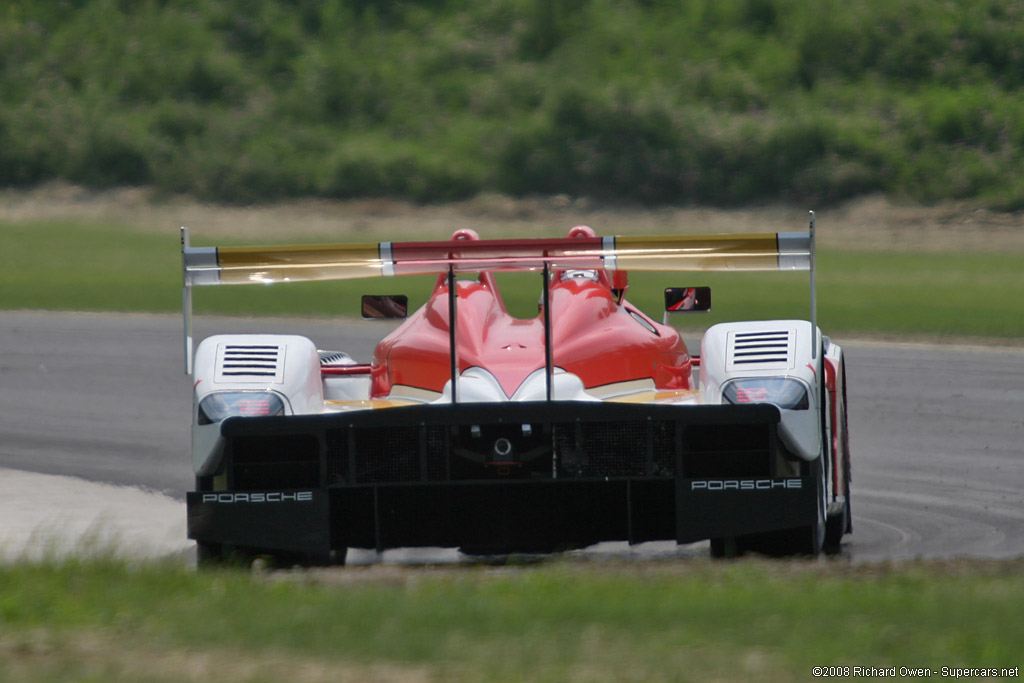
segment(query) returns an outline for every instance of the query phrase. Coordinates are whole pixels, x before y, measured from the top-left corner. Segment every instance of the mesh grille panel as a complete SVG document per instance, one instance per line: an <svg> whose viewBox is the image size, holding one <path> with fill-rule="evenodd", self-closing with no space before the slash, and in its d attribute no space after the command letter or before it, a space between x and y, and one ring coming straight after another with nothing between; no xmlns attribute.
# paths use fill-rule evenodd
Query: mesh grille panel
<svg viewBox="0 0 1024 683"><path fill-rule="evenodd" d="M421 470L419 458L420 430L416 427L396 427L388 429L365 429L355 430L355 445L357 456L355 479L358 483L396 482L417 481L421 479Z"/></svg>
<svg viewBox="0 0 1024 683"><path fill-rule="evenodd" d="M328 485L347 482L350 476L349 463L348 432L341 430L331 430L327 432L326 439L327 453L326 451L327 463L326 472Z"/></svg>
<svg viewBox="0 0 1024 683"><path fill-rule="evenodd" d="M625 422L583 423L555 425L555 443L560 459L560 471L569 476L595 477L646 476L650 456L652 475L671 475L674 471L674 424L666 421L629 421Z"/></svg>
<svg viewBox="0 0 1024 683"><path fill-rule="evenodd" d="M448 478L447 473L447 456L448 442L445 432L445 426L426 426L426 467L428 480L435 481L442 481Z"/></svg>

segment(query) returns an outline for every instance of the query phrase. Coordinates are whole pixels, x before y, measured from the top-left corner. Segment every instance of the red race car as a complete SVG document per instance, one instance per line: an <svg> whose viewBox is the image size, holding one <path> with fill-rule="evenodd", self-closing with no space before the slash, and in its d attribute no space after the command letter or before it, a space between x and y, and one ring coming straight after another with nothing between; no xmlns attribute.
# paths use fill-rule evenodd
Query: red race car
<svg viewBox="0 0 1024 683"><path fill-rule="evenodd" d="M193 458L197 487L187 495L189 537L197 541L201 562L269 555L289 563L342 564L347 548L457 547L470 554L559 551L609 540L691 542L710 538L712 555L758 552L814 555L837 546L851 527L843 349L821 334L814 321L814 214L809 232L720 236L602 237L586 226L573 227L565 238L485 240L464 229L445 241L271 247L193 248L182 229L187 371L194 375ZM300 335L236 334L207 337L192 354L191 299L193 286L398 276L408 274L438 275L426 304L410 315L405 297L365 296L361 306L365 317L406 319L377 345L370 362L357 362L343 352L322 350ZM811 270L811 319L723 323L707 329L696 357L667 320L668 312L709 310L709 288L667 288L664 322L653 319L626 299L627 270ZM537 316L521 319L508 313L493 273L500 271L536 271L541 281Z"/></svg>

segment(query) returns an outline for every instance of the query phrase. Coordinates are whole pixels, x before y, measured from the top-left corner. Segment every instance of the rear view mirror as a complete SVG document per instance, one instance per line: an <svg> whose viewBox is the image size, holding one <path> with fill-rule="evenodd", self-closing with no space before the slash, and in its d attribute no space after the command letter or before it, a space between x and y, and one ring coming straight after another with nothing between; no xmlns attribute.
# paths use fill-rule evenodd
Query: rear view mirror
<svg viewBox="0 0 1024 683"><path fill-rule="evenodd" d="M664 293L665 299L665 309L666 313L710 312L711 308L711 287L680 287L678 288L666 288Z"/></svg>
<svg viewBox="0 0 1024 683"><path fill-rule="evenodd" d="M363 319L402 319L408 316L408 297L404 295L363 295L361 301L361 310Z"/></svg>

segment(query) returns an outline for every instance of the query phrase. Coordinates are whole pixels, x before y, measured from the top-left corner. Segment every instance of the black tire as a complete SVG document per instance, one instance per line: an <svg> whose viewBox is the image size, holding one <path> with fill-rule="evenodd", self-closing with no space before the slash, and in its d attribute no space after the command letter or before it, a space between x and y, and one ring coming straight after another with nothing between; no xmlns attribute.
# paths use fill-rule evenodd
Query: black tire
<svg viewBox="0 0 1024 683"><path fill-rule="evenodd" d="M197 566L200 568L218 566L223 563L223 552L221 544L197 541Z"/></svg>
<svg viewBox="0 0 1024 683"><path fill-rule="evenodd" d="M718 559L727 559L739 557L743 555L744 547L738 537L723 537L710 539L710 557Z"/></svg>
<svg viewBox="0 0 1024 683"><path fill-rule="evenodd" d="M197 541L197 568L241 567L248 566L256 555L251 549L241 548L231 545L211 542Z"/></svg>
<svg viewBox="0 0 1024 683"><path fill-rule="evenodd" d="M850 526L850 508L848 495L844 504L841 512L827 517L824 547L825 552L829 554L835 554L839 552L843 535L846 533L846 529Z"/></svg>
<svg viewBox="0 0 1024 683"><path fill-rule="evenodd" d="M265 559L267 567L283 569L294 567L311 567L344 566L347 555L347 547L340 550L323 553L312 553L284 552L265 550L255 554L253 558L258 557Z"/></svg>
<svg viewBox="0 0 1024 683"><path fill-rule="evenodd" d="M823 551L826 533L826 491L822 455L810 467L816 481L816 520L810 524L796 528L737 537L740 554L744 552L754 552L771 557L806 556L816 557Z"/></svg>
<svg viewBox="0 0 1024 683"><path fill-rule="evenodd" d="M230 547L215 543L197 542L197 564L198 568L235 567L239 568L252 567L255 561L260 560L266 568L288 568L296 566L343 566L346 562L347 548L323 554L285 552L263 549Z"/></svg>
<svg viewBox="0 0 1024 683"><path fill-rule="evenodd" d="M798 530L794 543L792 555L807 555L816 557L823 551L827 532L827 485L825 479L825 474L821 456L812 469L817 475L817 506L816 521L802 530Z"/></svg>
<svg viewBox="0 0 1024 683"><path fill-rule="evenodd" d="M843 392L842 397L842 412L840 416L842 431L842 441L841 446L843 453L842 461L840 465L843 469L843 488L844 504L841 512L829 517L827 521L825 543L826 552L833 553L839 552L842 538L846 533L852 532L852 519L850 485L851 480L850 457L850 449L846 392L846 370L844 361L841 368Z"/></svg>

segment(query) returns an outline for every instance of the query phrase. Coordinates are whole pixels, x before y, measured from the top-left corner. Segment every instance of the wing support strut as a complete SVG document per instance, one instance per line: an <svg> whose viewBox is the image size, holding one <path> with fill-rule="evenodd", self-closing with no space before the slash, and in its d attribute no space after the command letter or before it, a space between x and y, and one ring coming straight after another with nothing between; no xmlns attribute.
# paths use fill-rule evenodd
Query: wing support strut
<svg viewBox="0 0 1024 683"><path fill-rule="evenodd" d="M550 308L550 265L545 261L543 268L543 285L542 289L543 301L543 318L545 361L546 393L546 399L549 403L553 397L553 355Z"/></svg>
<svg viewBox="0 0 1024 683"><path fill-rule="evenodd" d="M457 390L459 371L459 366L456 341L457 341L457 283L453 266L449 265L447 277L448 293L449 337L450 353L451 399L452 404L457 403Z"/></svg>

